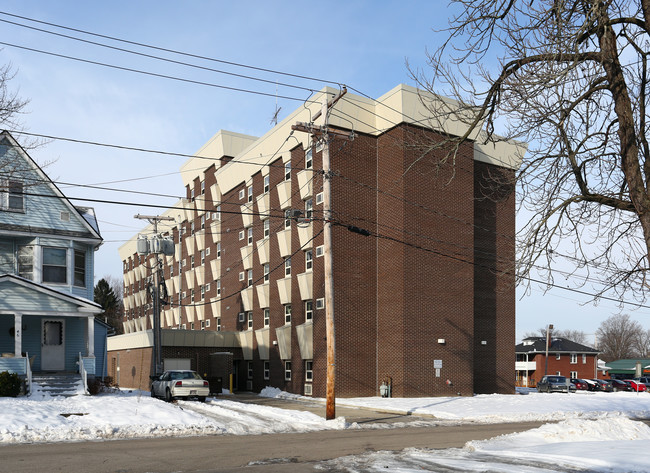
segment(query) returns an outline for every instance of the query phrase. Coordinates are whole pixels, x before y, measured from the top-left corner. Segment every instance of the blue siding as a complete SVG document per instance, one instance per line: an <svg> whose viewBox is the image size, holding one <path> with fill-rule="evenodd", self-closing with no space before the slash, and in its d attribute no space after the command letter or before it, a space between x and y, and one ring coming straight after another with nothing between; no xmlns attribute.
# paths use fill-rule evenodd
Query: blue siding
<svg viewBox="0 0 650 473"><path fill-rule="evenodd" d="M107 358L106 354L107 346L107 338L108 328L98 321L95 321L95 355L96 361L95 372L96 376L101 377L107 376Z"/></svg>
<svg viewBox="0 0 650 473"><path fill-rule="evenodd" d="M72 303L57 299L47 294L35 291L30 288L11 283L10 281L0 282L0 293L2 293L2 297L0 297L0 311L12 312L13 311L62 311L77 312L77 305Z"/></svg>
<svg viewBox="0 0 650 473"><path fill-rule="evenodd" d="M0 358L0 372L4 371L8 371L10 373L16 373L22 375L26 374L26 360L23 358Z"/></svg>
<svg viewBox="0 0 650 473"><path fill-rule="evenodd" d="M67 371L77 371L78 369L77 363L79 358L79 353L86 354L86 346L85 339L87 330L86 319L74 319L66 318L66 326L65 369Z"/></svg>

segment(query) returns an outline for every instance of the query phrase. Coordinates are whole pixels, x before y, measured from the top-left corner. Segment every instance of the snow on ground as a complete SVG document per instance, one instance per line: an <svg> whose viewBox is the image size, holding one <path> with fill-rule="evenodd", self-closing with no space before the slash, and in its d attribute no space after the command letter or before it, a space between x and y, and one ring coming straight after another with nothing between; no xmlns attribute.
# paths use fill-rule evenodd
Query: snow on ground
<svg viewBox="0 0 650 473"><path fill-rule="evenodd" d="M580 392L573 394L482 395L472 397L400 398L369 398L337 399L337 406L364 407L396 413L411 413L429 416L432 423L547 421L557 421L533 430L483 441L469 442L463 449L431 450L408 449L402 452L380 452L353 457L339 458L323 465L343 470L365 472L390 469L399 473L415 471L449 471L459 467L461 471L527 472L571 471L618 472L650 471L641 454L650 443L650 426L629 419L650 419L650 393L596 393ZM120 391L108 394L59 398L40 394L21 398L0 398L0 444L73 441L173 436L214 435L244 435L270 433L301 432L331 429L362 428L341 418L329 421L309 412L283 409L260 405L239 403L227 396L209 399L206 403L181 401L171 404L150 397L149 393ZM260 395L277 398L308 399L311 404L324 400L300 397L267 387Z"/></svg>

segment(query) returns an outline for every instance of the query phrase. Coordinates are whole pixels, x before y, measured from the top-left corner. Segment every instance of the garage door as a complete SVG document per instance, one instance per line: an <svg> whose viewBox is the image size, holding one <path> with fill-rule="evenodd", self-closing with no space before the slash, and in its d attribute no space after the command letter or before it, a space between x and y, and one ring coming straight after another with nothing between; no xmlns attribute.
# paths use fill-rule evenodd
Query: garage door
<svg viewBox="0 0 650 473"><path fill-rule="evenodd" d="M164 370L191 370L191 359L181 358L164 358Z"/></svg>

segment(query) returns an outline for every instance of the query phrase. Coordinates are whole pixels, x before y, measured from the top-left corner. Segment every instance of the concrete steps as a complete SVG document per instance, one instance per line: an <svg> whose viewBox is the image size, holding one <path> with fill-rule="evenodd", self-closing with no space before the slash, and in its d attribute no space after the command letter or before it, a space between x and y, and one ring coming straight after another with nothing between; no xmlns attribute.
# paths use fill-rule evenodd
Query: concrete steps
<svg viewBox="0 0 650 473"><path fill-rule="evenodd" d="M32 394L39 394L44 395L69 397L86 394L84 390L83 383L81 376L77 373L35 373L32 377Z"/></svg>

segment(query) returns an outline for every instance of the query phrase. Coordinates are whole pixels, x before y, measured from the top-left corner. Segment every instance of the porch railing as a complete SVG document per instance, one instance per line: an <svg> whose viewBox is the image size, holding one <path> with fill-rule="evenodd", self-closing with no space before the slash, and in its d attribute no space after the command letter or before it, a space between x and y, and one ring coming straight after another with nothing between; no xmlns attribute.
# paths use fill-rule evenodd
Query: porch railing
<svg viewBox="0 0 650 473"><path fill-rule="evenodd" d="M27 394L31 395L32 391L32 369L29 356L29 353L26 353L25 360L27 361L25 362L26 368L26 394Z"/></svg>
<svg viewBox="0 0 650 473"><path fill-rule="evenodd" d="M79 359L78 364L79 368L79 372L81 376L83 384L85 394L89 394L88 387L87 377L87 373L86 369L84 365L84 359L81 352L79 354Z"/></svg>

